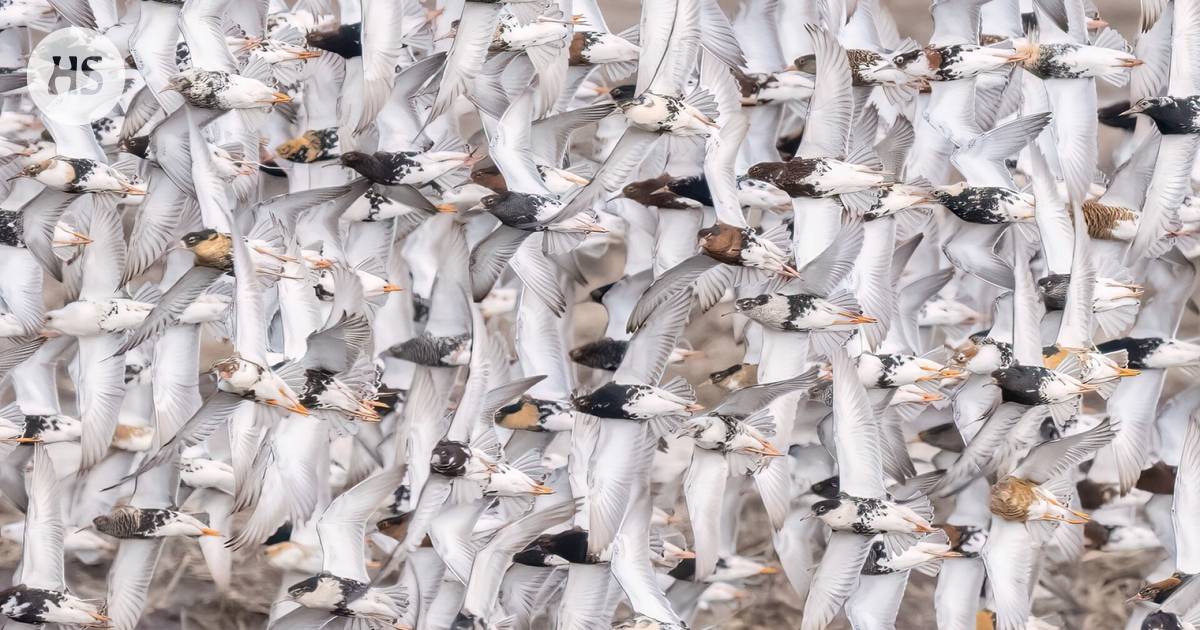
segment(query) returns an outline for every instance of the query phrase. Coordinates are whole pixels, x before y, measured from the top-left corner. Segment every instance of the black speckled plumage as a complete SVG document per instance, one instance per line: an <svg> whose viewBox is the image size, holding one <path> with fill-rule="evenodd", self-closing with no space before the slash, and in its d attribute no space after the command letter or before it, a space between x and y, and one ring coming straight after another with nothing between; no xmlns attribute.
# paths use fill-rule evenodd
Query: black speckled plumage
<svg viewBox="0 0 1200 630"><path fill-rule="evenodd" d="M486 210L495 216L506 226L528 231L540 231L545 229L547 209L557 209L559 204L549 196L510 191L506 191L485 197L482 202ZM554 211L551 216L558 213Z"/></svg>
<svg viewBox="0 0 1200 630"><path fill-rule="evenodd" d="M1065 309L1071 274L1051 274L1037 280L1038 289L1047 310L1053 311Z"/></svg>
<svg viewBox="0 0 1200 630"><path fill-rule="evenodd" d="M594 390L589 394L575 397L572 402L577 410L602 418L619 419L635 419L628 410L631 405L652 390L649 386L634 384L624 384L609 382Z"/></svg>
<svg viewBox="0 0 1200 630"><path fill-rule="evenodd" d="M0 245L16 247L25 247L23 236L23 217L21 211L16 211L0 209Z"/></svg>
<svg viewBox="0 0 1200 630"><path fill-rule="evenodd" d="M425 333L394 346L387 351L393 357L431 367L454 367L455 365L444 361L450 354L469 345L471 340L469 334L439 337Z"/></svg>
<svg viewBox="0 0 1200 630"><path fill-rule="evenodd" d="M1001 224L1009 221L1008 216L1000 210L1005 205L1019 201L1019 192L999 187L967 187L957 194L949 194L943 191L934 190L935 199L964 221L981 224Z"/></svg>
<svg viewBox="0 0 1200 630"><path fill-rule="evenodd" d="M992 371L991 376L995 379L1001 390L1003 401L1027 405L1037 405L1049 402L1042 393L1042 385L1047 378L1052 375L1053 371L1041 366L1014 365Z"/></svg>
<svg viewBox="0 0 1200 630"><path fill-rule="evenodd" d="M1116 352L1122 350L1126 350L1128 361L1127 367L1134 369L1148 369L1147 360L1166 340L1162 338L1152 337L1145 338L1127 337L1122 337L1098 344L1097 348L1102 353Z"/></svg>
<svg viewBox="0 0 1200 630"><path fill-rule="evenodd" d="M1179 135L1200 133L1200 94L1183 97L1172 97L1168 96L1147 98L1140 101L1135 105L1142 108L1140 113L1150 117L1154 121L1160 132L1165 135Z"/></svg>
<svg viewBox="0 0 1200 630"><path fill-rule="evenodd" d="M179 514L172 510L153 508L139 508L128 505L114 508L110 515L97 517L92 521L97 530L116 538L125 539L139 539L155 537L156 533L163 527L176 519Z"/></svg>
<svg viewBox="0 0 1200 630"><path fill-rule="evenodd" d="M18 584L0 592L0 606L5 611L8 618L16 622L40 626L44 623L51 604L61 606L66 597L63 593L46 589L31 587L24 584Z"/></svg>
<svg viewBox="0 0 1200 630"><path fill-rule="evenodd" d="M1083 77L1087 71L1076 64L1063 63L1062 58L1066 55L1078 50L1081 46L1071 43L1043 43L1037 46L1038 50L1036 57L1023 65L1025 70L1042 79L1073 79Z"/></svg>
<svg viewBox="0 0 1200 630"><path fill-rule="evenodd" d="M316 590L321 581L332 581L337 583L341 596L340 600L331 611L334 615L346 617L354 616L353 612L348 609L349 604L355 600L361 598L368 590L371 585L351 579L340 577L327 572L324 572L296 583L288 588L288 595L294 598L300 597L304 594Z"/></svg>
<svg viewBox="0 0 1200 630"><path fill-rule="evenodd" d="M894 573L895 570L882 565L881 563L889 558L883 541L877 541L872 544L862 569L862 575L884 575Z"/></svg>

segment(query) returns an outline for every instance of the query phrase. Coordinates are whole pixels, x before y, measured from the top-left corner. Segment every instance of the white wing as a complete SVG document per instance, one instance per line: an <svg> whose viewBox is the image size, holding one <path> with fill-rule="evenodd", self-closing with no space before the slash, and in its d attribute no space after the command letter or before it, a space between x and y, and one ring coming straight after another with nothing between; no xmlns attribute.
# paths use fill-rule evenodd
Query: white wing
<svg viewBox="0 0 1200 630"><path fill-rule="evenodd" d="M371 582L366 570L367 553L365 543L366 521L385 499L399 487L404 473L403 468L393 468L379 472L338 496L323 513L317 525L323 556L323 570L339 577L353 579L365 583Z"/></svg>

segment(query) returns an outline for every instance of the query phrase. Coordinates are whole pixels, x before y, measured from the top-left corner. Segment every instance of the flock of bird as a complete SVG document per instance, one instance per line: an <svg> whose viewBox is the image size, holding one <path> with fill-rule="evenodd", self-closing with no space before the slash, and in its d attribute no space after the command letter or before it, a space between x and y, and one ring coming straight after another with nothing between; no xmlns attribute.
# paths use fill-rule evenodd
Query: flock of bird
<svg viewBox="0 0 1200 630"><path fill-rule="evenodd" d="M174 545L198 545L214 591L232 597L244 572L266 562L278 584L266 627L283 630L330 628L681 628L762 602L767 585L785 586L801 629L822 629L844 615L855 629L893 628L913 570L937 577L930 614L939 629L1085 627L1072 576L1085 549L1165 555L1129 600L1127 628L1200 628L1200 386L1168 377L1200 375L1200 344L1179 338L1200 255L1200 169L1200 0L1144 0L1133 47L1085 0L933 0L933 34L924 45L902 35L883 0L743 0L731 16L714 0L645 0L637 26L613 33L613 3L590 0L297 0L2 0L0 17L0 493L25 516L0 532L23 550L9 587L0 593L4 626L141 628ZM124 93L111 114L88 125L67 124L34 108L29 96L31 44L68 25L95 29L125 56ZM722 335L738 357L702 383L674 375L706 358L687 341L703 348ZM83 564L107 567L107 593L87 598L71 585ZM590 301L608 313L602 336L589 335ZM1100 108L1097 87L1128 95Z"/></svg>

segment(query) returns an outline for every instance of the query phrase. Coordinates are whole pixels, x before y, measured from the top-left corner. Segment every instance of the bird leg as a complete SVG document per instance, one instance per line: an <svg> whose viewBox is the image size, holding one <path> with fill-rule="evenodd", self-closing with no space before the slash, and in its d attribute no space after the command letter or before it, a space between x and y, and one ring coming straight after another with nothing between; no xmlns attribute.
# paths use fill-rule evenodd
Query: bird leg
<svg viewBox="0 0 1200 630"><path fill-rule="evenodd" d="M52 241L52 246L74 246L91 244L94 241L87 236L74 231L63 229L64 232L75 238L72 240L58 240Z"/></svg>

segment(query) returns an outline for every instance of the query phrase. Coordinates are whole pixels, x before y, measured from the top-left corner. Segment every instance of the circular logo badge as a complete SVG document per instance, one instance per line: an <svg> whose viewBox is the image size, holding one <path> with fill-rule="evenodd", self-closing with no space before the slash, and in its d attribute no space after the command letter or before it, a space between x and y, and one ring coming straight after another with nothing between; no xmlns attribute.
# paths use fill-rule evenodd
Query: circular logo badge
<svg viewBox="0 0 1200 630"><path fill-rule="evenodd" d="M77 27L70 27L50 33L32 50L27 67L28 90L36 106L44 115L62 123L74 125L88 124L108 114L120 99L124 86L124 61L115 45L109 40L95 31Z"/></svg>

